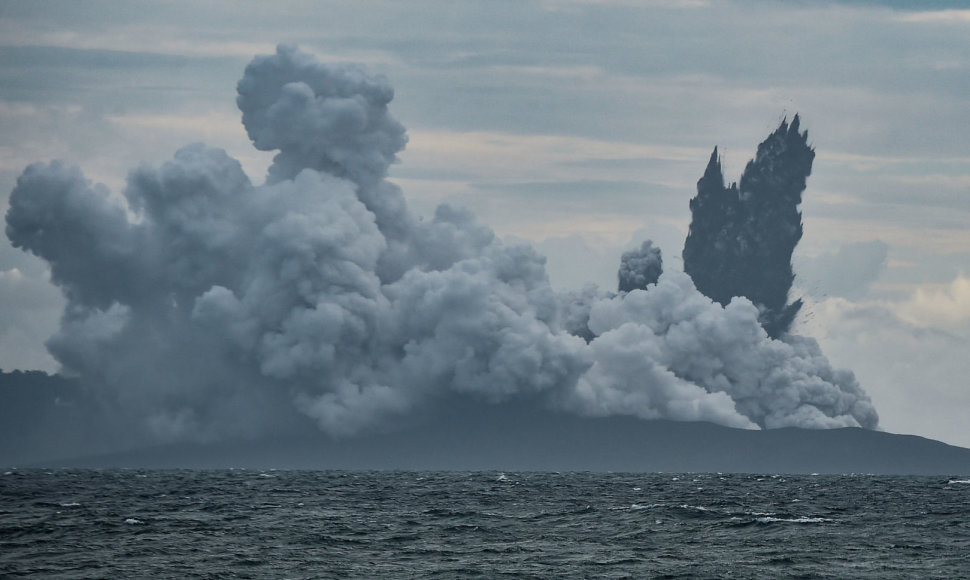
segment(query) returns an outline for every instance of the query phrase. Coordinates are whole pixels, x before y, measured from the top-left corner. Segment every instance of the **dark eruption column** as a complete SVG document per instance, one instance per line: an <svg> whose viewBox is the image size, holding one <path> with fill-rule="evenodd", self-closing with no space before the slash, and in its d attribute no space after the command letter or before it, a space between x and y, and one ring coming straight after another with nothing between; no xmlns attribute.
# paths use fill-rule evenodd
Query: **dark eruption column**
<svg viewBox="0 0 970 580"><path fill-rule="evenodd" d="M735 296L746 296L759 307L761 324L773 339L787 332L802 303L800 299L788 304L788 296L794 277L791 262L792 252L802 236L801 212L797 210L816 153L807 143L807 132L799 132L799 119L797 114L789 125L786 119L758 148L756 158L748 162L739 184L725 185L717 149L713 152L704 175L698 182L696 196L690 202L692 221L683 252L684 268L700 291L724 306Z"/></svg>

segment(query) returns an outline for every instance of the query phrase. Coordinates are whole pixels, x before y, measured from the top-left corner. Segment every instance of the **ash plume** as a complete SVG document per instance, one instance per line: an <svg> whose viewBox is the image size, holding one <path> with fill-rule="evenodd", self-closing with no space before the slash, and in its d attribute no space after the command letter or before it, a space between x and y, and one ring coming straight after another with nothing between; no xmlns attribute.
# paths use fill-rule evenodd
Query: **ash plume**
<svg viewBox="0 0 970 580"><path fill-rule="evenodd" d="M811 339L772 340L761 328L758 309L744 297L719 305L697 291L688 275L659 272L659 252L647 244L624 260L632 287L617 296L592 288L558 295L549 284L543 259L530 245L507 245L465 210L443 205L426 221L413 217L399 188L386 179L388 167L407 142L405 130L387 110L394 93L387 81L353 65L324 65L294 47L280 46L274 55L256 57L237 86L244 124L257 149L279 150L264 184L254 184L226 152L197 144L183 148L159 168L143 166L131 172L121 198L88 181L79 169L57 162L32 164L22 173L10 198L6 233L14 245L49 262L52 280L68 299L59 330L46 344L66 374L78 376L104 413L98 418L154 441L255 437L307 424L338 437L389 428L410 417L430 414L437 402L459 397L484 404L529 401L585 415L617 415L711 421L744 428L876 426L876 412L850 372L833 370Z"/></svg>
<svg viewBox="0 0 970 580"><path fill-rule="evenodd" d="M623 253L621 257L621 263L618 273L618 292L629 292L635 289L646 290L649 285L656 284L662 272L662 259L660 247L654 247L652 241L648 240L642 243L640 248Z"/></svg>
<svg viewBox="0 0 970 580"><path fill-rule="evenodd" d="M800 300L787 303L794 276L791 261L793 251L802 236L801 214L798 208L816 153L807 143L807 132L799 132L799 116L795 115L790 125L786 120L758 147L756 157L747 164L740 181L726 188L716 147L713 152L704 174L697 184L697 194L690 202L692 220L683 251L684 268L700 291L725 306L736 296L747 297L760 308L762 324L771 337L776 338L788 331L802 304Z"/></svg>

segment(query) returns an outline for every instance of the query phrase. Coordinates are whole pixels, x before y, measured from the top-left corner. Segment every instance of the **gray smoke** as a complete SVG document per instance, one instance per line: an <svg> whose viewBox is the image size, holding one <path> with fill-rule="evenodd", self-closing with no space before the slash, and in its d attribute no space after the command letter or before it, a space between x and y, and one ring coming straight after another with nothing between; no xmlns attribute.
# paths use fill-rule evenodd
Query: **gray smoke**
<svg viewBox="0 0 970 580"><path fill-rule="evenodd" d="M656 284L662 272L662 258L660 248L653 246L652 241L648 240L642 243L639 249L629 251L622 254L620 267L618 273L618 292L629 292L635 289L647 290L648 285Z"/></svg>
<svg viewBox="0 0 970 580"><path fill-rule="evenodd" d="M816 153L807 143L807 132L799 133L799 118L796 114L790 125L785 120L758 148L756 157L747 164L740 181L726 188L716 147L704 174L697 184L697 194L690 202L692 220L683 253L684 268L700 291L725 307L735 296L747 297L760 308L762 325L773 339L788 331L802 304L800 300L788 304L788 298L794 277L791 261L793 251L802 236L801 213L797 210Z"/></svg>
<svg viewBox="0 0 970 580"><path fill-rule="evenodd" d="M247 130L258 149L280 149L264 185L254 185L225 151L190 144L159 168L143 166L131 173L121 199L86 180L80 170L57 162L28 166L11 194L6 233L13 244L46 260L67 301L60 329L47 346L66 372L80 377L111 417L160 441L252 437L308 421L332 435L347 436L419 415L450 397L470 398L485 404L526 399L587 415L617 414L708 421L743 427L876 425L876 413L850 373L833 370L812 341L804 339L771 340L758 324L758 310L745 298L720 306L698 292L684 273L652 274L660 255L647 245L627 263L639 287L615 296L593 288L557 295L548 283L543 258L527 245L507 245L465 211L442 205L428 221L411 216L400 189L385 180L387 169L406 142L404 130L386 109L393 93L386 81L355 66L320 64L294 47L280 46L275 55L255 58L239 84L239 103Z"/></svg>

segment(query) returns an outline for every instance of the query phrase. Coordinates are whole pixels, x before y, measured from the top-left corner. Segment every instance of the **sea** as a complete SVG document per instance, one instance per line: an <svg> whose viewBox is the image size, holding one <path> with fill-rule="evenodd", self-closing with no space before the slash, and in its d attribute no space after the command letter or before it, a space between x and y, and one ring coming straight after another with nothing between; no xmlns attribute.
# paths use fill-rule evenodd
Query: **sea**
<svg viewBox="0 0 970 580"><path fill-rule="evenodd" d="M0 476L0 578L403 578L970 578L970 477L897 477L856 475L702 474L339 471L10 469Z"/></svg>

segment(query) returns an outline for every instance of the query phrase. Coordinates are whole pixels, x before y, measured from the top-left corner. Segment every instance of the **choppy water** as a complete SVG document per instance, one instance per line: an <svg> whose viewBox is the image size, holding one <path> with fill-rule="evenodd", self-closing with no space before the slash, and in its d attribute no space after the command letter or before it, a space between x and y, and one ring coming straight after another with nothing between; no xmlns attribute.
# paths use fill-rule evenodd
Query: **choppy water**
<svg viewBox="0 0 970 580"><path fill-rule="evenodd" d="M13 470L0 477L0 575L52 578L585 578L958 578L970 575L970 479L863 476L775 476L670 474L327 472L269 471Z"/></svg>

